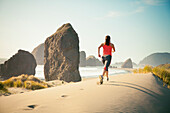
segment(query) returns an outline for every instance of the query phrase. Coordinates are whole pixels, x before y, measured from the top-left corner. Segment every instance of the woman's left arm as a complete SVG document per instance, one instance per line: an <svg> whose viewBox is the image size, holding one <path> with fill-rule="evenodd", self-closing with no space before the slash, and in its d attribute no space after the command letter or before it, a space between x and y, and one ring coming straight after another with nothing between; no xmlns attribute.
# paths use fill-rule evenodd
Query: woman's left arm
<svg viewBox="0 0 170 113"><path fill-rule="evenodd" d="M115 52L115 49L114 44L111 44L112 49L113 47L113 52Z"/></svg>

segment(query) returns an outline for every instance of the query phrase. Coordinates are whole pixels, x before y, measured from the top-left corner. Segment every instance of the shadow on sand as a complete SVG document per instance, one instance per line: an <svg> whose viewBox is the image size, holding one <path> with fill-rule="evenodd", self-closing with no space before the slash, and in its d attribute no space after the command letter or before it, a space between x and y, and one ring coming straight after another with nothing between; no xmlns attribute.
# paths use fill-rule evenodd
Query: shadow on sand
<svg viewBox="0 0 170 113"><path fill-rule="evenodd" d="M109 81L109 83L108 84L104 84L104 85L108 85L121 86L125 87L132 88L145 93L155 98L157 98L157 96L161 96L160 95L149 89L139 85L131 83L126 82L114 81ZM126 84L126 85L125 86L125 84Z"/></svg>
<svg viewBox="0 0 170 113"><path fill-rule="evenodd" d="M114 86L125 87L134 89L144 93L150 96L151 96L151 98L147 98L150 100L147 100L151 102L153 107L157 110L158 113L161 112L170 112L170 107L169 109L170 103L170 89L169 89L165 87L163 87L163 82L161 80L160 81L158 77L154 76L153 76L156 82L155 87L159 87L155 90L159 90L159 94L150 89L147 88L143 86L132 83L117 81L110 81L107 83L102 84L105 85L109 85Z"/></svg>

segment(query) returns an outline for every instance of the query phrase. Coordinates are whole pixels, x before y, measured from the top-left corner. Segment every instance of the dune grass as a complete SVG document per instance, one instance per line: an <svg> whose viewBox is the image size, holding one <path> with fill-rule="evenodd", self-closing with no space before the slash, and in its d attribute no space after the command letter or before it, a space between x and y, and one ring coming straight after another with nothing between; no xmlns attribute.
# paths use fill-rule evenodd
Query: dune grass
<svg viewBox="0 0 170 113"><path fill-rule="evenodd" d="M147 65L142 69L141 68L133 70L134 73L150 73L150 72L157 76L158 77L163 80L163 82L167 84L170 89L170 64L163 64L165 65L160 65L156 67L154 67Z"/></svg>
<svg viewBox="0 0 170 113"><path fill-rule="evenodd" d="M4 86L10 87L14 87L14 83L11 79L11 78L7 80L6 80L3 82Z"/></svg>
<svg viewBox="0 0 170 113"><path fill-rule="evenodd" d="M49 87L48 86L48 84L40 80L32 75L28 76L29 75L21 75L17 77L12 77L8 79L3 82L0 83L3 84L4 87L20 87L33 90L41 89Z"/></svg>
<svg viewBox="0 0 170 113"><path fill-rule="evenodd" d="M4 82L0 82L0 93L7 92L8 92L8 91L3 83Z"/></svg>
<svg viewBox="0 0 170 113"><path fill-rule="evenodd" d="M148 65L146 65L143 69L141 68L133 70L134 73L148 73L152 72L153 67Z"/></svg>
<svg viewBox="0 0 170 113"><path fill-rule="evenodd" d="M155 67L154 69L153 67L152 73L157 76L161 79L166 83L169 85L170 85L170 70L163 68L159 67Z"/></svg>
<svg viewBox="0 0 170 113"><path fill-rule="evenodd" d="M35 90L40 89L46 88L48 87L44 84L41 84L37 82L31 81L25 81L24 83L24 87L27 89Z"/></svg>

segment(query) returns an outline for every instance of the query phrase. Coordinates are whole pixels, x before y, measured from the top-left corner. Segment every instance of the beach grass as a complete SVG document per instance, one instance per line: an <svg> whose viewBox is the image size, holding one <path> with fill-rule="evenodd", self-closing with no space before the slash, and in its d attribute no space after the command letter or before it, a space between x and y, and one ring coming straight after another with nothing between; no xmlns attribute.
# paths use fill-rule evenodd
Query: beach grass
<svg viewBox="0 0 170 113"><path fill-rule="evenodd" d="M133 73L148 73L152 72L153 67L148 65L147 65L142 69L143 68L135 69L134 68Z"/></svg>
<svg viewBox="0 0 170 113"><path fill-rule="evenodd" d="M18 80L13 82L15 88L16 87L22 87L23 85L24 84L20 81L22 80Z"/></svg>
<svg viewBox="0 0 170 113"><path fill-rule="evenodd" d="M43 84L37 83L39 82L29 81L25 81L24 83L24 87L27 89L35 90L40 89L47 88L47 86Z"/></svg>
<svg viewBox="0 0 170 113"><path fill-rule="evenodd" d="M14 87L14 83L11 78L9 79L8 79L3 82L4 86L10 87Z"/></svg>
<svg viewBox="0 0 170 113"><path fill-rule="evenodd" d="M170 70L169 70L165 68L159 67L155 67L154 69L153 67L152 73L157 76L161 79L166 83L169 85L170 85Z"/></svg>
<svg viewBox="0 0 170 113"><path fill-rule="evenodd" d="M20 87L33 90L41 89L49 87L48 86L48 84L43 81L40 80L32 75L28 76L30 75L24 75L24 74L17 77L12 77L8 79L3 82L0 83L4 86L2 87Z"/></svg>
<svg viewBox="0 0 170 113"><path fill-rule="evenodd" d="M0 82L0 93L7 92L8 92L8 91L4 84L2 83L4 82Z"/></svg>
<svg viewBox="0 0 170 113"><path fill-rule="evenodd" d="M135 73L150 73L151 72L152 73L158 77L163 80L163 82L167 84L169 88L170 86L170 64L165 64L161 65L154 67L147 65L142 69L143 68L136 69L132 71Z"/></svg>

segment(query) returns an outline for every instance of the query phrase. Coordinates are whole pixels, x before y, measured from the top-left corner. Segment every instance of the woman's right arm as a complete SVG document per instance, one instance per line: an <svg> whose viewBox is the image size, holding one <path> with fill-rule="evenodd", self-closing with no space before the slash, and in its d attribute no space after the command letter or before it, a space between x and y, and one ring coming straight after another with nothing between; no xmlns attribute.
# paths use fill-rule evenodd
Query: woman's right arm
<svg viewBox="0 0 170 113"><path fill-rule="evenodd" d="M98 48L98 57L101 57L100 52L100 48L103 47L104 44L102 43Z"/></svg>

